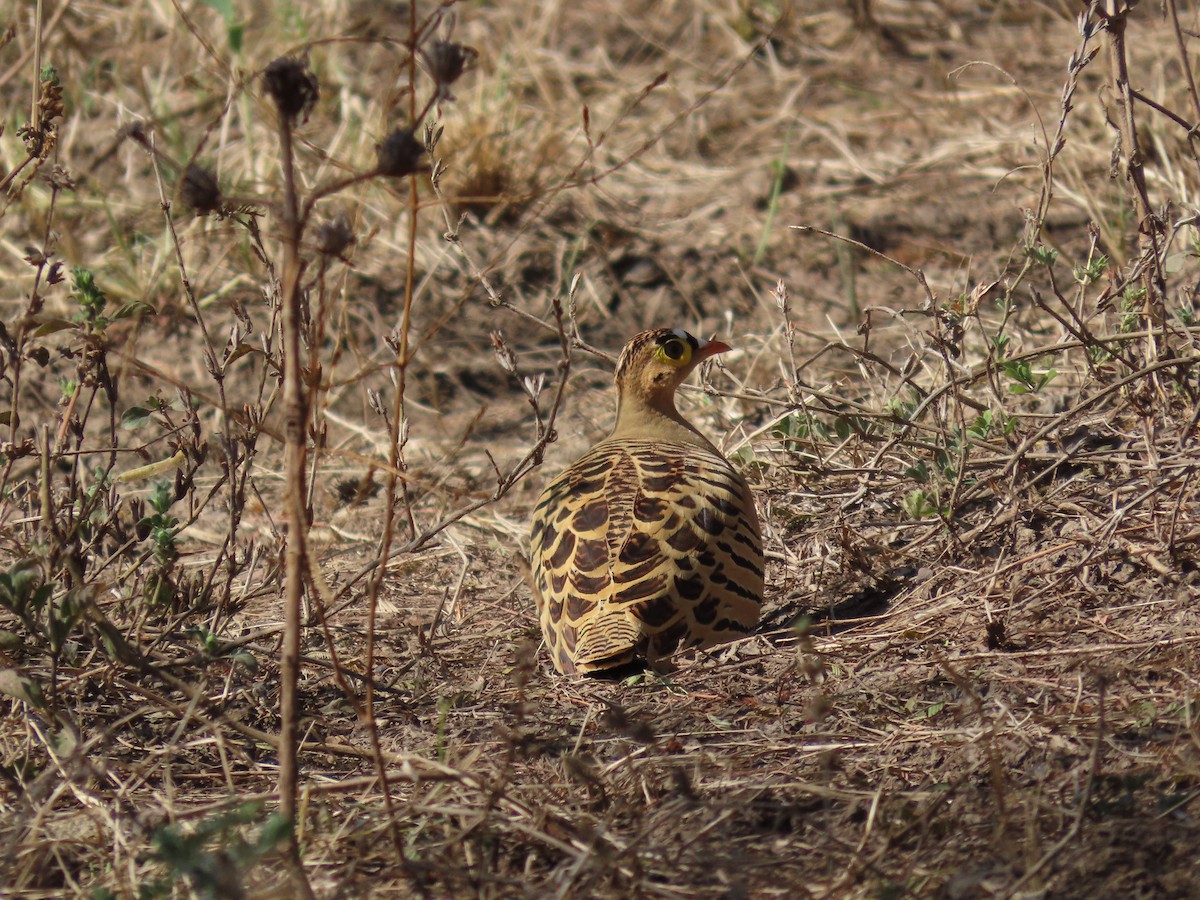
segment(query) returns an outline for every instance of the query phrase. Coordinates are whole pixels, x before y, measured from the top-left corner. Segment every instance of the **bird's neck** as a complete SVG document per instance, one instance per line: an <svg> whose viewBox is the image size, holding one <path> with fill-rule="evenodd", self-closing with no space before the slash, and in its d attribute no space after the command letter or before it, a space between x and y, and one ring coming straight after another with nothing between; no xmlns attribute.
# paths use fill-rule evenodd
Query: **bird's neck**
<svg viewBox="0 0 1200 900"><path fill-rule="evenodd" d="M678 412L672 395L647 397L623 392L618 399L616 423L610 437L614 439L645 439L689 443L712 448L711 443L705 438Z"/></svg>

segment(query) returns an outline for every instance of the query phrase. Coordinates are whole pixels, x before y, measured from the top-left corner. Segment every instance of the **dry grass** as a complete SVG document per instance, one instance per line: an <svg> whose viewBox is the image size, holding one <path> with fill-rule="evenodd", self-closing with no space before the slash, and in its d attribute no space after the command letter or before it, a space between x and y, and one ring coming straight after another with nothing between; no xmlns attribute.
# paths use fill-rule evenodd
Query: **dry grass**
<svg viewBox="0 0 1200 900"><path fill-rule="evenodd" d="M1102 33L1080 36L1076 3L910 2L456 5L435 30L479 52L436 110L435 178L370 178L378 145L431 95L429 66L408 67L409 9L333 0L256 12L164 3L74 3L16 10L0 54L3 361L0 534L0 892L7 896L436 896L1191 897L1200 808L1200 616L1195 194L1200 168L1186 128L1200 117L1175 41L1194 44L1195 10L1137 6L1123 48L1137 102L1123 131ZM611 355L632 332L663 323L719 334L739 346L684 402L752 477L768 535L768 595L760 634L659 677L583 683L555 677L536 647L537 624L520 568L528 511L546 477L606 431ZM290 496L311 508L297 694L300 780L294 833L279 810L285 504ZM319 203L297 246L308 477L285 474L282 321L288 304L283 159L295 161L298 197L364 173ZM305 51L322 91L286 156L261 74L272 59ZM1144 165L1144 197L1113 163L1113 148L1137 136ZM218 178L220 215L193 216L206 184L189 162ZM35 88L37 59L57 69L63 109L52 78ZM18 132L40 100L36 134ZM289 833L304 868L288 865Z"/></svg>

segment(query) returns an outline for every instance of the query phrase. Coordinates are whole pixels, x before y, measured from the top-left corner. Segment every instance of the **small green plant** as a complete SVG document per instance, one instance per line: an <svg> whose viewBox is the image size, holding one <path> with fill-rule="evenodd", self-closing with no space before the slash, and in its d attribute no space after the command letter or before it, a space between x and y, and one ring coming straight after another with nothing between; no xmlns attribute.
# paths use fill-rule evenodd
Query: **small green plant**
<svg viewBox="0 0 1200 900"><path fill-rule="evenodd" d="M101 330L108 322L102 315L108 303L107 297L96 283L94 275L90 270L82 266L74 266L72 270L73 291L81 311L80 319Z"/></svg>
<svg viewBox="0 0 1200 900"><path fill-rule="evenodd" d="M1041 372L1035 371L1031 363L1026 360L1009 360L1001 363L1002 370L1014 381L1007 387L1010 393L1021 395L1037 393L1044 388L1057 377L1058 373L1052 368Z"/></svg>
<svg viewBox="0 0 1200 900"><path fill-rule="evenodd" d="M0 606L17 616L28 631L32 634L42 633L41 618L52 592L50 585L40 583L37 564L29 559L19 562L6 572L0 572Z"/></svg>
<svg viewBox="0 0 1200 900"><path fill-rule="evenodd" d="M243 667L252 672L257 671L259 664L257 658L250 652L244 648L236 645L229 647L222 642L219 635L201 625L197 625L188 630L195 637L203 653L211 659L222 659Z"/></svg>
<svg viewBox="0 0 1200 900"><path fill-rule="evenodd" d="M994 412L990 410L985 410L977 416L975 420L967 427L968 434L979 440L985 440L998 429L1004 435L1010 435L1015 431L1016 420Z"/></svg>
<svg viewBox="0 0 1200 900"><path fill-rule="evenodd" d="M1131 286L1126 288L1121 297L1120 306L1120 316L1118 330L1122 333L1129 333L1137 330L1139 319L1146 295L1145 287Z"/></svg>
<svg viewBox="0 0 1200 900"><path fill-rule="evenodd" d="M1073 278L1082 286L1087 286L1096 282L1102 277L1108 266L1110 261L1106 255L1100 255L1082 266L1073 267Z"/></svg>
<svg viewBox="0 0 1200 900"><path fill-rule="evenodd" d="M190 833L175 825L161 826L153 835L153 857L168 868L169 875L143 886L138 896L148 898L173 896L178 880L185 879L199 896L213 899L242 894L245 874L291 835L291 823L279 814L272 814L248 840L243 834L244 828L262 818L263 808L260 803L250 803L200 822Z"/></svg>
<svg viewBox="0 0 1200 900"><path fill-rule="evenodd" d="M818 440L828 440L831 436L830 429L821 422L805 412L798 412L789 415L780 420L773 431L773 435L782 441L784 449L794 451L801 449L801 443L809 441L814 438Z"/></svg>
<svg viewBox="0 0 1200 900"><path fill-rule="evenodd" d="M973 436L981 440L985 440L991 432L994 422L994 416L991 410L986 410L978 416L971 424L967 426L967 431Z"/></svg>
<svg viewBox="0 0 1200 900"><path fill-rule="evenodd" d="M984 410L962 429L956 428L948 435L944 445L934 450L931 462L921 458L905 470L905 476L920 484L929 485L936 479L943 483L974 484L974 478L964 477L964 465L971 446L974 442L987 440L998 431L1007 436L1015 431L1017 420L991 410ZM932 497L923 491L914 491L904 502L906 511L912 518L921 518L931 514L943 514L947 511L937 507Z"/></svg>
<svg viewBox="0 0 1200 900"><path fill-rule="evenodd" d="M894 396L887 403L885 407L885 412L889 415L898 420L904 422L909 422L917 407L917 403L912 400L906 400L898 396Z"/></svg>
<svg viewBox="0 0 1200 900"><path fill-rule="evenodd" d="M78 593L73 590L64 590L56 601L52 583L42 583L38 575L38 564L27 560L18 563L8 571L0 574L0 606L17 616L32 639L48 650L55 664L67 646L69 637L84 608Z"/></svg>
<svg viewBox="0 0 1200 900"><path fill-rule="evenodd" d="M1029 249L1029 255L1035 264L1048 268L1053 266L1057 259L1059 252L1055 249L1040 243Z"/></svg>
<svg viewBox="0 0 1200 900"><path fill-rule="evenodd" d="M903 502L904 512L912 519L922 519L937 516L944 516L946 511L939 507L935 496L921 489L915 489L906 496Z"/></svg>
<svg viewBox="0 0 1200 900"><path fill-rule="evenodd" d="M147 500L152 512L139 519L136 524L136 534L144 541L148 543L151 556L156 565L145 581L142 595L146 603L155 608L174 608L178 592L178 586L172 575L175 563L179 554L177 545L178 519L168 512L175 501L174 487L166 481L157 483Z"/></svg>
<svg viewBox="0 0 1200 900"><path fill-rule="evenodd" d="M168 512L175 501L173 486L168 482L158 482L147 500L154 514L142 518L138 523L138 532L147 536L153 549L154 557L162 566L173 562L178 558L176 540L178 520Z"/></svg>
<svg viewBox="0 0 1200 900"><path fill-rule="evenodd" d="M805 412L798 412L787 416L780 420L772 432L773 436L782 441L785 450L800 451L803 444L833 440L846 440L852 433L869 434L873 430L869 421L859 416L833 415L830 424Z"/></svg>
<svg viewBox="0 0 1200 900"><path fill-rule="evenodd" d="M47 636L49 640L51 654L56 663L66 648L73 629L84 610L84 605L76 590L68 590L63 592L57 602L50 604L47 622Z"/></svg>

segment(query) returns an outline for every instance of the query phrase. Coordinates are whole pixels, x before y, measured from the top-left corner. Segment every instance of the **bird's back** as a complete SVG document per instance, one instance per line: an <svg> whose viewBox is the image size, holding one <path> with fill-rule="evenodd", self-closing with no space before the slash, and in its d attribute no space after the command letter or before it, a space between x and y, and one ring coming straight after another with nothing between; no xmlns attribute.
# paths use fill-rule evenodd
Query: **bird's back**
<svg viewBox="0 0 1200 900"><path fill-rule="evenodd" d="M750 489L740 474L708 443L614 437L602 442L560 475L544 491L533 514L531 557L535 592L542 628L557 670L566 673L603 671L642 658L652 663L681 649L713 646L748 633L757 623L763 592L763 561L760 530Z"/></svg>

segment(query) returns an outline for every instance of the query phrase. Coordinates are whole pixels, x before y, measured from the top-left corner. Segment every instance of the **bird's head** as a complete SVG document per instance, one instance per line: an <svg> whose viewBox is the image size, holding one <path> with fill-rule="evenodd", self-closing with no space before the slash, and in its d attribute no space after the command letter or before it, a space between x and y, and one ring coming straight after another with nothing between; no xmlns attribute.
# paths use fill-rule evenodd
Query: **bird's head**
<svg viewBox="0 0 1200 900"><path fill-rule="evenodd" d="M697 338L680 328L650 330L637 335L626 344L618 361L615 379L622 400L633 400L660 412L674 413L674 394L677 388L701 362L717 354L729 351L732 347L720 341Z"/></svg>

